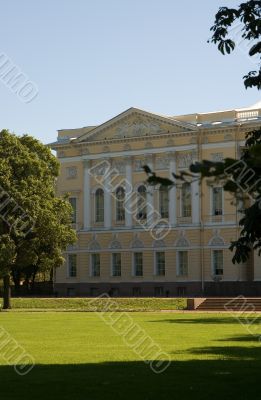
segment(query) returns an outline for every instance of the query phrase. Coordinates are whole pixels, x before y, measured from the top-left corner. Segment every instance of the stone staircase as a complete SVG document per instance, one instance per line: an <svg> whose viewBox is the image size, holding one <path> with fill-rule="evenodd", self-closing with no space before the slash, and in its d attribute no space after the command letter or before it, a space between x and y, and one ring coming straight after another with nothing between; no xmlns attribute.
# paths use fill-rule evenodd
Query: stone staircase
<svg viewBox="0 0 261 400"><path fill-rule="evenodd" d="M199 311L227 311L232 312L236 311L241 312L261 312L261 298L247 298L243 296L239 296L234 298L203 298L191 299L192 301L189 309L193 309ZM194 300L194 305L193 303Z"/></svg>

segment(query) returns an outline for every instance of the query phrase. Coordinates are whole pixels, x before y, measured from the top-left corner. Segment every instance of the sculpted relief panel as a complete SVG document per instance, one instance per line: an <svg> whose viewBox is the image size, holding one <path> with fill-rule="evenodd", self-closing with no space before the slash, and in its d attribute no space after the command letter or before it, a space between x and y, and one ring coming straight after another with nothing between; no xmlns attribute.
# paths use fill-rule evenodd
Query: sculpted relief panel
<svg viewBox="0 0 261 400"><path fill-rule="evenodd" d="M154 119L150 117L143 115L136 114L125 118L120 121L116 122L113 127L104 128L104 130L99 132L88 139L90 141L106 139L117 139L136 137L141 137L161 134L171 132L178 132L183 131L182 127L170 123Z"/></svg>
<svg viewBox="0 0 261 400"><path fill-rule="evenodd" d="M136 116L136 117L128 119L126 122L122 122L119 127L115 129L115 137L123 138L124 136L129 137L134 137L150 135L159 134L163 132L163 131L159 123L155 121L155 122L150 119L146 117L138 116Z"/></svg>
<svg viewBox="0 0 261 400"><path fill-rule="evenodd" d="M156 170L168 170L170 166L170 159L166 154L163 156L158 156L156 159Z"/></svg>
<svg viewBox="0 0 261 400"><path fill-rule="evenodd" d="M189 168L190 165L198 159L196 150L191 152L188 152L178 153L177 158L178 169L185 169Z"/></svg>

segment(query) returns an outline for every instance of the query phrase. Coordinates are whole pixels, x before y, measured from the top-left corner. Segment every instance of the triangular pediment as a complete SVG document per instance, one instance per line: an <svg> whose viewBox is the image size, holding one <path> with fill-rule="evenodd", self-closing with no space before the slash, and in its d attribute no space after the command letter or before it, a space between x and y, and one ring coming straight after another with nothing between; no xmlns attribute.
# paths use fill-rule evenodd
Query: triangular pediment
<svg viewBox="0 0 261 400"><path fill-rule="evenodd" d="M190 131L194 131L196 127L189 123L178 121L172 118L159 115L140 110L135 108L132 108L104 123L78 138L77 141L84 142L91 142L95 141L116 139L136 137L151 136L169 133L178 133Z"/></svg>

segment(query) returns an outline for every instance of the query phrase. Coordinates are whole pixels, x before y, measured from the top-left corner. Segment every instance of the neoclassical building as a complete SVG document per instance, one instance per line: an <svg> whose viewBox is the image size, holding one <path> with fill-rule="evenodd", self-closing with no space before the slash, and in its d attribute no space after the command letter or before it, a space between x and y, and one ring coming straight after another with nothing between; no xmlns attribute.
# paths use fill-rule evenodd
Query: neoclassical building
<svg viewBox="0 0 261 400"><path fill-rule="evenodd" d="M65 255L66 263L56 271L55 289L60 296L96 296L107 291L113 296L180 296L261 294L261 259L254 252L247 263L233 266L229 244L239 236L238 222L240 217L239 208L221 185L208 181L200 184L198 179L172 187L169 191L161 187L152 188L147 186L143 166L147 165L160 176L167 178L172 177L172 173L186 171L192 162L198 160L221 160L226 157L238 157L244 145L245 133L261 126L261 102L248 108L206 113L171 116L155 114L135 108L131 108L98 126L89 126L77 129L63 129L58 131L58 140L50 145L56 152L62 168L56 189L60 195L68 193L73 210L72 222L77 232L78 240L74 246L68 248Z"/></svg>

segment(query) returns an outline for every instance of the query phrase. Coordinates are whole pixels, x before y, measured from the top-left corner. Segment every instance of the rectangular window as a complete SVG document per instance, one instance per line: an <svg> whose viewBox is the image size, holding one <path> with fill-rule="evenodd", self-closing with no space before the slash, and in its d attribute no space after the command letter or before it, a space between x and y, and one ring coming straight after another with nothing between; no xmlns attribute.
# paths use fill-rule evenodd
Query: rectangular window
<svg viewBox="0 0 261 400"><path fill-rule="evenodd" d="M187 295L187 291L186 287L179 287L178 286L177 291L178 296L183 297Z"/></svg>
<svg viewBox="0 0 261 400"><path fill-rule="evenodd" d="M112 276L121 276L121 254L119 253L112 253Z"/></svg>
<svg viewBox="0 0 261 400"><path fill-rule="evenodd" d="M95 222L99 223L103 223L104 221L104 191L100 188L96 190L95 197Z"/></svg>
<svg viewBox="0 0 261 400"><path fill-rule="evenodd" d="M134 253L134 276L143 276L143 256L141 252L138 252Z"/></svg>
<svg viewBox="0 0 261 400"><path fill-rule="evenodd" d="M108 294L112 297L119 297L120 292L119 288L111 288L108 293L110 293Z"/></svg>
<svg viewBox="0 0 261 400"><path fill-rule="evenodd" d="M187 276L188 274L188 251L178 251L177 256L177 264L178 262L177 269L177 275L180 276Z"/></svg>
<svg viewBox="0 0 261 400"><path fill-rule="evenodd" d="M159 190L159 211L162 218L168 218L169 216L169 192L168 188L161 186Z"/></svg>
<svg viewBox="0 0 261 400"><path fill-rule="evenodd" d="M156 252L156 271L156 275L163 276L165 275L165 253L163 252Z"/></svg>
<svg viewBox="0 0 261 400"><path fill-rule="evenodd" d="M99 289L97 288L92 288L91 287L90 292L91 297L97 297L99 294Z"/></svg>
<svg viewBox="0 0 261 400"><path fill-rule="evenodd" d="M186 183L188 182L184 183L183 184L181 190L181 217L191 217L191 212L192 214L191 207L191 187L190 183Z"/></svg>
<svg viewBox="0 0 261 400"><path fill-rule="evenodd" d="M164 291L163 287L155 287L154 289L154 293L155 297L162 297L164 295Z"/></svg>
<svg viewBox="0 0 261 400"><path fill-rule="evenodd" d="M214 187L212 190L212 215L221 215L223 214L222 197L223 197L222 192L222 188L220 187Z"/></svg>
<svg viewBox="0 0 261 400"><path fill-rule="evenodd" d="M67 288L67 296L70 297L75 297L76 295L76 293L75 288Z"/></svg>
<svg viewBox="0 0 261 400"><path fill-rule="evenodd" d="M139 287L133 287L133 291L132 289L133 295L135 297L139 297L141 294L141 288Z"/></svg>
<svg viewBox="0 0 261 400"><path fill-rule="evenodd" d="M213 269L214 275L223 275L223 250L213 250L212 255L213 265Z"/></svg>
<svg viewBox="0 0 261 400"><path fill-rule="evenodd" d="M116 221L119 222L124 222L125 220L125 191L122 187L118 187L116 191Z"/></svg>
<svg viewBox="0 0 261 400"><path fill-rule="evenodd" d="M75 254L69 254L68 257L68 276L71 277L76 277L77 273L77 255Z"/></svg>
<svg viewBox="0 0 261 400"><path fill-rule="evenodd" d="M142 185L138 188L137 193L137 205L136 203L137 209L137 213L136 218L139 220L146 220L147 216L147 196L146 187L143 185Z"/></svg>
<svg viewBox="0 0 261 400"><path fill-rule="evenodd" d="M72 223L76 223L77 211L77 199L75 197L71 197L70 199L69 197L69 201L71 206L73 210L72 211Z"/></svg>
<svg viewBox="0 0 261 400"><path fill-rule="evenodd" d="M96 253L91 255L91 275L95 277L96 275L96 277L100 276L100 254Z"/></svg>

